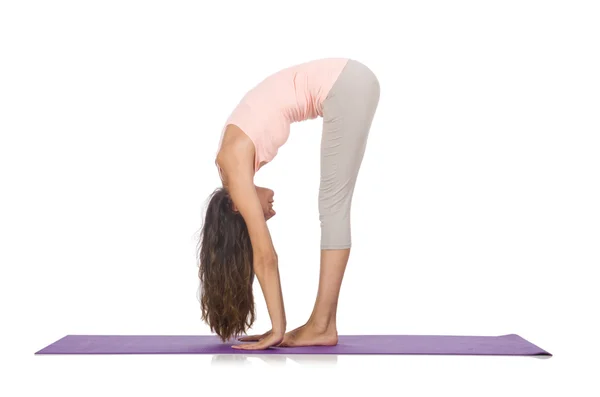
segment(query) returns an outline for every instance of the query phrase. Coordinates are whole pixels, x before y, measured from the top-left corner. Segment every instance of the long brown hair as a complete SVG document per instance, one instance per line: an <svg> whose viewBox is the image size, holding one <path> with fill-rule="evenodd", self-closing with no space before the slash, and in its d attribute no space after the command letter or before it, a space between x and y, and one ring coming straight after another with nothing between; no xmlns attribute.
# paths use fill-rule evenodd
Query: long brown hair
<svg viewBox="0 0 600 397"><path fill-rule="evenodd" d="M202 318L221 339L226 341L243 333L253 324L255 317L255 309L252 286L254 278L253 263L253 252L247 226L241 214L233 210L232 200L228 191L222 187L218 187L209 197L205 217L197 247L197 258L199 263L200 299Z"/></svg>

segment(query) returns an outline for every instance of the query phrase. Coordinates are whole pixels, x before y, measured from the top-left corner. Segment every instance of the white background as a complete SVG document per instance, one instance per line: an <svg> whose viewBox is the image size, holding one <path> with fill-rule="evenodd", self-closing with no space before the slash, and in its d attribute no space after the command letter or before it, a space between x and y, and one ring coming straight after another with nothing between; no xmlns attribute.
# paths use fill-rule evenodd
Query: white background
<svg viewBox="0 0 600 397"><path fill-rule="evenodd" d="M299 1L14 1L0 5L0 219L2 395L123 396L289 395L324 394L508 396L548 394L585 396L598 395L598 305L598 278L594 274L600 262L600 116L600 13L597 1ZM341 292L338 320L339 334L419 334L486 335L518 334L554 354L553 358L382 356L297 357L189 356L38 356L33 353L67 334L209 334L200 319L195 249L208 195L220 184L213 160L223 122L244 93L268 74L300 62L330 56L352 57L368 65L380 77L381 98L354 196L352 218L353 248ZM311 312L317 290L320 229L318 221L319 145L322 119L293 125L290 139L273 162L256 174L256 185L274 188L276 217L268 222L279 257L289 329L302 325ZM258 318L253 331L265 332L271 324L257 283Z"/></svg>

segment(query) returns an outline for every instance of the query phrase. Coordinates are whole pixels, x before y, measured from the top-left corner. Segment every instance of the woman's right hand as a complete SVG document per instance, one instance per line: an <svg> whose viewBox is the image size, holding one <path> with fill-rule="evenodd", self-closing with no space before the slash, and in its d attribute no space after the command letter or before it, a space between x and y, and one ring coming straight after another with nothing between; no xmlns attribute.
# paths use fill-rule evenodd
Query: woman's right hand
<svg viewBox="0 0 600 397"><path fill-rule="evenodd" d="M232 348L244 350L262 350L277 346L283 341L284 337L284 332L275 332L269 331L262 335L254 336L250 337L240 338L240 341L255 341L254 343L232 345ZM256 339L248 339L250 338L260 338L257 342Z"/></svg>

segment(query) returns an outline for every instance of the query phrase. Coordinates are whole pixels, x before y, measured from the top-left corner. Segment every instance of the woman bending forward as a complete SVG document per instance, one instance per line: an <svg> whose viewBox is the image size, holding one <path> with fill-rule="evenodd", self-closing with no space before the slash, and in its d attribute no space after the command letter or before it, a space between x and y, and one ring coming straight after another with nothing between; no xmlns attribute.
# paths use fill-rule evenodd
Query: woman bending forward
<svg viewBox="0 0 600 397"><path fill-rule="evenodd" d="M223 341L244 334L255 320L255 309L252 288L254 277L259 279L273 327L265 334L240 338L245 343L232 346L239 349L264 349L274 346L336 345L338 338L336 320L338 298L351 247L351 203L371 124L379 101L380 91L379 81L370 69L358 61L344 58L332 58L312 61L284 69L267 77L244 96L227 120L221 135L215 163L223 185L215 190L210 197L198 247L202 318ZM288 140L291 123L323 117L320 153L320 183L318 200L321 234L320 276L317 297L311 316L303 326L286 333L287 326L278 267L278 257L266 222L275 215L273 190L254 185L254 175L277 155L278 149Z"/></svg>

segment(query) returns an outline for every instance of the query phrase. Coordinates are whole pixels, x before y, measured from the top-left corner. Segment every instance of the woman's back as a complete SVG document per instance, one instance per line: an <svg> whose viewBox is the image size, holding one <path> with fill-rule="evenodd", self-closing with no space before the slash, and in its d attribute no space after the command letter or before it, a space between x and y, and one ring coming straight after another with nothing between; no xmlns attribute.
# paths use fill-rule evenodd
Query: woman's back
<svg viewBox="0 0 600 397"><path fill-rule="evenodd" d="M315 118L323 115L322 105L333 85L347 63L348 58L328 58L308 62L283 69L267 77L247 92L233 111L227 120L221 135L218 148L220 149L227 126L231 124L238 126L253 142L256 150L255 171L259 169L261 165L272 161L279 149L287 140L289 136L291 123Z"/></svg>

